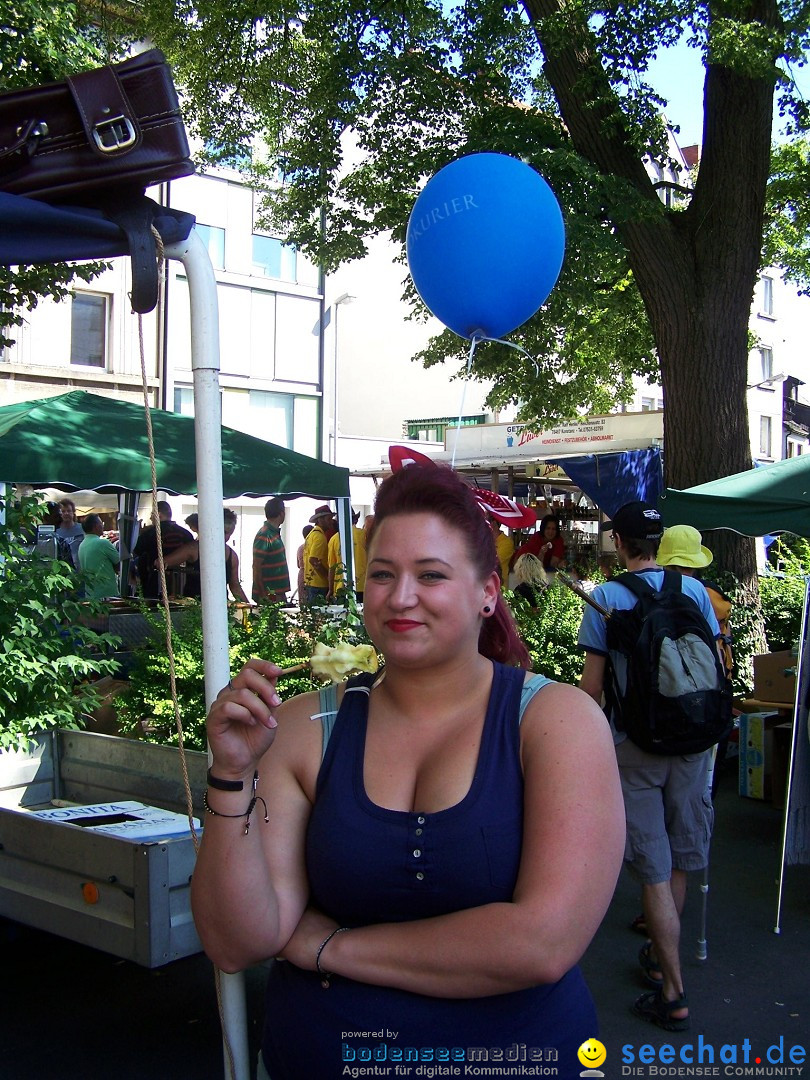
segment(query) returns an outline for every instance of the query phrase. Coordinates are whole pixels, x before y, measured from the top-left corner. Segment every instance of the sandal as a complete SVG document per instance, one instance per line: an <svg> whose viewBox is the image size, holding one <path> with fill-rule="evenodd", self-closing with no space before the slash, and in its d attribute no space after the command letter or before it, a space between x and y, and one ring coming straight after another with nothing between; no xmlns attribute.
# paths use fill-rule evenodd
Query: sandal
<svg viewBox="0 0 810 1080"><path fill-rule="evenodd" d="M690 1017L674 1018L671 1013L687 1007L687 1000L684 993L672 1001L665 1001L662 996L661 989L646 993L640 996L631 1008L633 1014L668 1031L687 1031L690 1027Z"/></svg>
<svg viewBox="0 0 810 1080"><path fill-rule="evenodd" d="M647 935L647 927L645 915L642 913L635 917L629 925L629 929L639 933L646 937Z"/></svg>
<svg viewBox="0 0 810 1080"><path fill-rule="evenodd" d="M652 959L652 942L648 941L640 950L638 955L638 959L644 974L644 977L648 985L657 988L661 987L663 980L663 972L658 962Z"/></svg>

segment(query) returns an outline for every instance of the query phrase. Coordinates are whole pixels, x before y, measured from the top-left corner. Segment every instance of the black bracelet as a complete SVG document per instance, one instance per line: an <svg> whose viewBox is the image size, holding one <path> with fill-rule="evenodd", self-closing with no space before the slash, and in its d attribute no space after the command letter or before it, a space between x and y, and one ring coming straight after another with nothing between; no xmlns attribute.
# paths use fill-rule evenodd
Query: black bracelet
<svg viewBox="0 0 810 1080"><path fill-rule="evenodd" d="M333 973L325 971L321 967L320 962L320 958L323 951L332 938L341 933L346 931L350 928L345 926L334 929L324 940L320 945L316 952L316 967L317 971L321 976L321 986L326 989L330 988L330 983Z"/></svg>
<svg viewBox="0 0 810 1080"><path fill-rule="evenodd" d="M207 772L207 785L213 788L224 791L242 791L245 783L241 780L227 780L214 776L209 768ZM258 779L258 773L254 770L254 780Z"/></svg>
<svg viewBox="0 0 810 1080"><path fill-rule="evenodd" d="M261 802L264 809L264 819L265 823L269 823L269 817L266 803L263 797L257 795L258 772L255 772L253 780L253 796L248 806L246 811L238 814L224 814L217 811L210 807L207 796L207 791L203 791L203 806L206 813L216 817L228 818L235 819L245 817L245 822L244 836L249 833L250 823L250 817L255 807L257 802Z"/></svg>

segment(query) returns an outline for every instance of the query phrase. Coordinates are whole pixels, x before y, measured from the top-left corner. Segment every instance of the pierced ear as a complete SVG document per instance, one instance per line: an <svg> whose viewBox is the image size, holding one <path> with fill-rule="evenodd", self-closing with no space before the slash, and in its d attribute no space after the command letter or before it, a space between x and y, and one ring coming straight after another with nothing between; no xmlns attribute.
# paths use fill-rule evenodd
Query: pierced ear
<svg viewBox="0 0 810 1080"><path fill-rule="evenodd" d="M482 614L485 618L494 612L500 592L500 579L494 571L490 578L484 585L484 593L482 609Z"/></svg>

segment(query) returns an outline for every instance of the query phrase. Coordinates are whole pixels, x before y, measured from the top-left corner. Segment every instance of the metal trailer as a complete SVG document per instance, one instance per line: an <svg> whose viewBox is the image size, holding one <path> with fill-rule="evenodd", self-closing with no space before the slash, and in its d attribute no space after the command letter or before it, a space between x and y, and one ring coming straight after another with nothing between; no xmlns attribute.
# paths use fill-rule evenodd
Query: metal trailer
<svg viewBox="0 0 810 1080"><path fill-rule="evenodd" d="M0 755L0 915L153 968L201 951L190 908L190 882L196 856L191 833L157 840L126 839L39 818L30 811L50 807L54 799L86 805L132 799L181 814L188 812L178 749L118 737L78 731L55 730L43 736L35 750L29 753L8 752ZM204 752L186 751L195 817L200 817L207 762Z"/></svg>

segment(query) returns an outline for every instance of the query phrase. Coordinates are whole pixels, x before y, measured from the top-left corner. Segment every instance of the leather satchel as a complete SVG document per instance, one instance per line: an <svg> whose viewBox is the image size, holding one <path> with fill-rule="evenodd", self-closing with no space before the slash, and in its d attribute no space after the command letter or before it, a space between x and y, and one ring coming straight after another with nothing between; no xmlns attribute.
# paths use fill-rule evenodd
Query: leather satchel
<svg viewBox="0 0 810 1080"><path fill-rule="evenodd" d="M116 186L142 187L194 173L178 100L168 65L161 51L153 49L123 62L74 75L62 82L0 93L0 188L6 192L53 202L89 205L97 193L107 193Z"/></svg>
<svg viewBox="0 0 810 1080"><path fill-rule="evenodd" d="M157 271L151 225L156 205L143 195L145 187L194 173L175 87L164 55L155 48L122 62L71 76L64 81L0 94L0 190L50 203L100 208L126 232L133 260L133 310L151 311L157 299Z"/></svg>

